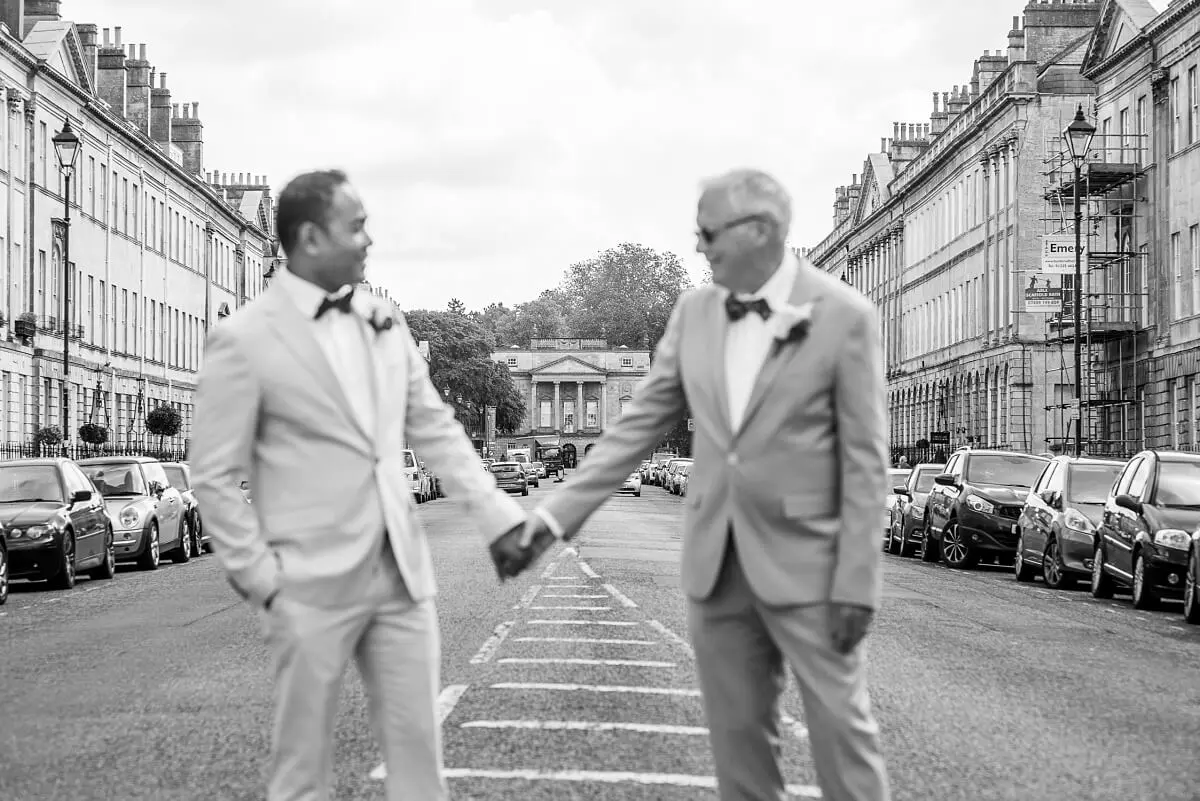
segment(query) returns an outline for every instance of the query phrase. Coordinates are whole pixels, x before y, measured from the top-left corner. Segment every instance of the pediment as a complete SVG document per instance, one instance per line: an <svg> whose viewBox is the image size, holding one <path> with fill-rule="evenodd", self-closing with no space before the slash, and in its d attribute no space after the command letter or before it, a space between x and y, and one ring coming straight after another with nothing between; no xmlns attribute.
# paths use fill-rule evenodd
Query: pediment
<svg viewBox="0 0 1200 801"><path fill-rule="evenodd" d="M1101 10L1100 19L1088 44L1082 63L1082 71L1086 74L1088 70L1102 63L1135 40L1150 22L1160 14L1148 0L1107 0Z"/></svg>
<svg viewBox="0 0 1200 801"><path fill-rule="evenodd" d="M592 374L599 376L606 375L604 370L572 356L566 356L535 368L531 371L531 375L542 376Z"/></svg>
<svg viewBox="0 0 1200 801"><path fill-rule="evenodd" d="M890 159L886 153L870 154L865 163L863 178L857 205L853 212L855 224L870 216L877 208L885 204L890 197L889 186L893 177Z"/></svg>
<svg viewBox="0 0 1200 801"><path fill-rule="evenodd" d="M74 84L90 94L96 94L93 82L86 68L81 45L73 23L66 21L50 21L44 20L36 23L30 28L23 41L25 48L36 58L45 62L47 66Z"/></svg>

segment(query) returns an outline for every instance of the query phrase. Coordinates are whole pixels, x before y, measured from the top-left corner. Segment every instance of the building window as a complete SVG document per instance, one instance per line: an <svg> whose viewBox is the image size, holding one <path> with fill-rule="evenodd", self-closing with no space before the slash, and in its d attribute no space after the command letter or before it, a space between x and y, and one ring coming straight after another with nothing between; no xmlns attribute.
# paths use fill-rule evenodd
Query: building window
<svg viewBox="0 0 1200 801"><path fill-rule="evenodd" d="M566 399L563 403L563 425L562 427L563 433L575 433L575 401Z"/></svg>
<svg viewBox="0 0 1200 801"><path fill-rule="evenodd" d="M1171 234L1170 243L1170 256L1172 272L1174 279L1175 314L1176 320L1184 318L1184 299L1182 283L1182 261L1180 257L1180 238L1178 232Z"/></svg>
<svg viewBox="0 0 1200 801"><path fill-rule="evenodd" d="M621 357L621 367L633 367L633 359L630 357Z"/></svg>
<svg viewBox="0 0 1200 801"><path fill-rule="evenodd" d="M585 426L591 429L598 428L598 401L594 400L587 400L585 404Z"/></svg>
<svg viewBox="0 0 1200 801"><path fill-rule="evenodd" d="M1189 241L1192 281L1193 313L1200 312L1200 225L1192 225L1189 230Z"/></svg>
<svg viewBox="0 0 1200 801"><path fill-rule="evenodd" d="M1181 147L1182 141L1182 118L1179 94L1179 79L1175 78L1170 81L1169 96L1170 112L1172 120L1171 135L1171 152L1174 152Z"/></svg>
<svg viewBox="0 0 1200 801"><path fill-rule="evenodd" d="M1170 382L1169 391L1169 397L1171 405L1170 417L1171 431L1171 441L1173 449L1179 449L1181 440L1180 433L1180 428L1179 409L1181 401L1181 389L1179 379L1175 379Z"/></svg>
<svg viewBox="0 0 1200 801"><path fill-rule="evenodd" d="M1136 161L1132 148L1129 112L1127 108L1121 110L1119 115L1120 125L1120 147L1121 149L1119 161L1124 163L1129 162Z"/></svg>
<svg viewBox="0 0 1200 801"><path fill-rule="evenodd" d="M96 214L96 162L94 157L89 157L89 212L94 218Z"/></svg>
<svg viewBox="0 0 1200 801"><path fill-rule="evenodd" d="M518 363L517 357L508 357L507 362L508 367L516 367Z"/></svg>
<svg viewBox="0 0 1200 801"><path fill-rule="evenodd" d="M40 168L41 180L41 184L44 188L47 184L47 166L48 130L46 122L39 122L39 129L38 152L37 157ZM62 180L60 172L59 194L62 194Z"/></svg>
<svg viewBox="0 0 1200 801"><path fill-rule="evenodd" d="M620 407L619 412L620 416L624 416L627 410L632 402L632 398L621 398L619 402Z"/></svg>
<svg viewBox="0 0 1200 801"><path fill-rule="evenodd" d="M552 427L552 417L553 403L549 400L543 400L539 402L539 418L538 427L543 428L548 428Z"/></svg>
<svg viewBox="0 0 1200 801"><path fill-rule="evenodd" d="M1139 327L1146 327L1150 326L1149 303L1149 277L1148 254L1148 244L1144 244L1139 247L1140 299L1140 314Z"/></svg>
<svg viewBox="0 0 1200 801"><path fill-rule="evenodd" d="M1188 144L1195 143L1200 137L1200 114L1198 93L1197 80L1197 67L1193 66L1188 71Z"/></svg>

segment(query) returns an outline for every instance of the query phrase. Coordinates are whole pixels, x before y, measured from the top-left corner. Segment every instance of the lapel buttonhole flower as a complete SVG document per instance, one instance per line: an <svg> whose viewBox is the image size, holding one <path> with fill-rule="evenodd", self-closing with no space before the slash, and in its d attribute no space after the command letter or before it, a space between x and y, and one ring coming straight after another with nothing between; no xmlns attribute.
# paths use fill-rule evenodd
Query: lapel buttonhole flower
<svg viewBox="0 0 1200 801"><path fill-rule="evenodd" d="M774 352L776 355L785 344L801 342L807 335L811 327L814 308L814 302L809 302L797 307L787 304L776 310L772 318L774 337Z"/></svg>
<svg viewBox="0 0 1200 801"><path fill-rule="evenodd" d="M390 310L383 309L377 304L372 310L367 322L375 332L377 336L392 328L395 322L394 315Z"/></svg>

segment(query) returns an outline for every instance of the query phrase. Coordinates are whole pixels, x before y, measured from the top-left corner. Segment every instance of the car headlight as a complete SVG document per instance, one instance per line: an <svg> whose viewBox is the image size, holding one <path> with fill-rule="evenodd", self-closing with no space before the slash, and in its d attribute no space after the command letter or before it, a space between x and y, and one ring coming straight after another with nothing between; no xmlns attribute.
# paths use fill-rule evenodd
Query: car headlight
<svg viewBox="0 0 1200 801"><path fill-rule="evenodd" d="M986 514L993 514L995 511L995 505L992 503L977 496L971 495L966 500L967 506L974 511Z"/></svg>
<svg viewBox="0 0 1200 801"><path fill-rule="evenodd" d="M23 529L19 528L13 528L8 531L8 537L13 540L23 538L32 540L44 537L54 532L54 528L47 525L40 524L29 526Z"/></svg>
<svg viewBox="0 0 1200 801"><path fill-rule="evenodd" d="M1189 547L1190 539L1189 535L1184 530L1170 529L1164 529L1156 532L1154 536L1154 543L1159 546L1176 549L1185 550Z"/></svg>
<svg viewBox="0 0 1200 801"><path fill-rule="evenodd" d="M122 527L126 529L134 528L138 526L141 516L139 510L135 507L131 506L127 506L119 513L119 521Z"/></svg>
<svg viewBox="0 0 1200 801"><path fill-rule="evenodd" d="M1095 528L1092 522L1083 515L1077 509L1068 509L1064 515L1064 523L1068 529L1079 532L1086 533L1094 532Z"/></svg>

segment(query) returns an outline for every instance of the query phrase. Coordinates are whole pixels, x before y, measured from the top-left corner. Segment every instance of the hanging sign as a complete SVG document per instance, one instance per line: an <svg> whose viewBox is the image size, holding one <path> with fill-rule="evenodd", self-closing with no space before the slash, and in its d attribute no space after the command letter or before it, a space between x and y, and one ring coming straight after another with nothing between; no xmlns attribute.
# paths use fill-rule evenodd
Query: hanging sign
<svg viewBox="0 0 1200 801"><path fill-rule="evenodd" d="M1063 235L1046 235L1042 237L1041 273L1049 274L1074 274L1075 266L1075 237L1073 233ZM1080 260L1087 261L1086 245L1081 242L1080 251Z"/></svg>
<svg viewBox="0 0 1200 801"><path fill-rule="evenodd" d="M1063 292L1061 284L1061 275L1040 273L1030 275L1028 284L1024 287L1025 311L1030 312L1060 314L1063 309Z"/></svg>

